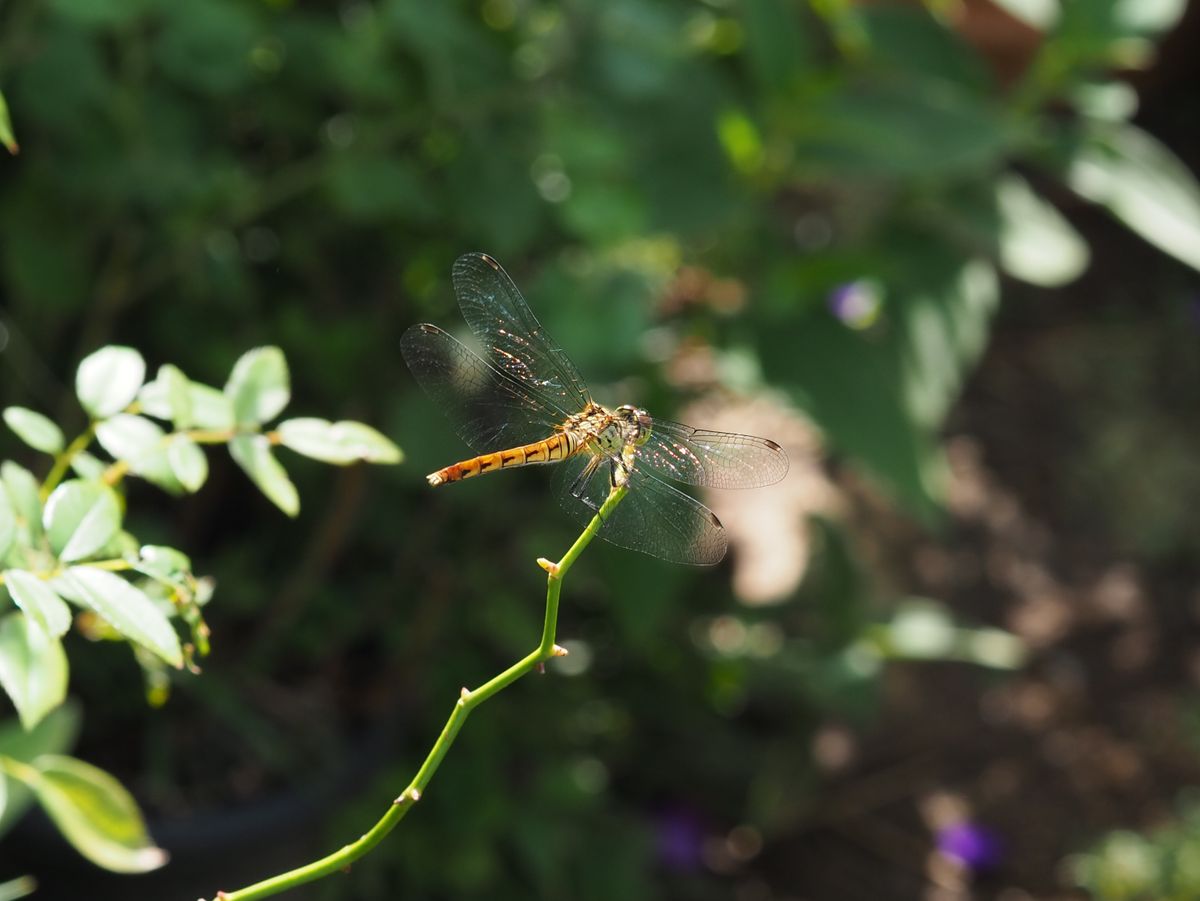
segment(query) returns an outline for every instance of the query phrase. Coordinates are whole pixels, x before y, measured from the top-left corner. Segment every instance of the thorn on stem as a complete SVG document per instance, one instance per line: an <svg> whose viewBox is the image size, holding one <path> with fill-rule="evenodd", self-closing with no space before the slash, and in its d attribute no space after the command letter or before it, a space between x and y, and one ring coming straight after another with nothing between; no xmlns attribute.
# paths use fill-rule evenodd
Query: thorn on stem
<svg viewBox="0 0 1200 901"><path fill-rule="evenodd" d="M421 796L420 790L412 787L409 787L399 796L394 800L393 804L398 805L410 802L414 803L420 800Z"/></svg>
<svg viewBox="0 0 1200 901"><path fill-rule="evenodd" d="M469 700L473 694L467 687L463 687L460 692L460 700L464 702Z"/></svg>

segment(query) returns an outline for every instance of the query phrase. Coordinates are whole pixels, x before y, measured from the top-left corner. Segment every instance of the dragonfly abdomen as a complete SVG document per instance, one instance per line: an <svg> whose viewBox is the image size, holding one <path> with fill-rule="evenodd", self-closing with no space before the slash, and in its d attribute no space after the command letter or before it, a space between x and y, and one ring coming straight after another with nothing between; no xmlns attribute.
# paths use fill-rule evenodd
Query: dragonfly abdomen
<svg viewBox="0 0 1200 901"><path fill-rule="evenodd" d="M572 432L562 432L544 440L505 450L480 455L451 465L428 475L427 480L431 486L467 479L506 468L560 461L575 453L582 444L582 438Z"/></svg>

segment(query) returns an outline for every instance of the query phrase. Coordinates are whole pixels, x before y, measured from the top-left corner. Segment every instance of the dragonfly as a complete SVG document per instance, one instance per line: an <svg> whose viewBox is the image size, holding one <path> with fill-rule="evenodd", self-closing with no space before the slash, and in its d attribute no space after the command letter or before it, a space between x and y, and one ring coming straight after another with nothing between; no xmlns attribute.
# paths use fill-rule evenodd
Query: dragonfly
<svg viewBox="0 0 1200 901"><path fill-rule="evenodd" d="M766 438L700 429L652 416L630 403L612 409L595 402L573 363L541 325L510 278L496 260L484 253L462 255L453 265L452 278L460 309L482 350L482 357L437 325L422 323L410 327L401 338L401 351L413 375L476 455L427 475L430 486L439 486L518 466L556 463L554 489L562 507L581 524L591 523L614 487L627 486L625 497L607 512L597 534L611 543L672 562L701 565L717 564L727 553L727 535L715 513L671 483L718 488L758 488L780 481L788 471L788 458L779 444Z"/></svg>

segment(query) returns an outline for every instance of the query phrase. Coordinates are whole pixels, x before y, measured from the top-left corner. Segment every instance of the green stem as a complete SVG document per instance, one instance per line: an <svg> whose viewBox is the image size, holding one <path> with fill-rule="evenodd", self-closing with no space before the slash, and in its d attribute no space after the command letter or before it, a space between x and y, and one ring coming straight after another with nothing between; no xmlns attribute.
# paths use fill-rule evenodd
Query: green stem
<svg viewBox="0 0 1200 901"><path fill-rule="evenodd" d="M88 447L95 435L95 424L93 423L70 444L63 452L58 455L41 488L39 493L43 503L58 485L76 456Z"/></svg>
<svg viewBox="0 0 1200 901"><path fill-rule="evenodd" d="M184 436L199 444L217 444L229 442L239 433L237 429L221 429L217 430L205 429L191 429L165 434L162 439L161 446L165 447L174 439L179 436ZM114 486L121 482L131 470L131 462L127 460L117 460L108 466L99 477L108 486Z"/></svg>
<svg viewBox="0 0 1200 901"><path fill-rule="evenodd" d="M542 636L538 647L512 666L473 690L463 689L440 735L413 779L378 822L357 840L317 861L232 892L217 892L216 901L252 901L273 895L346 869L373 848L398 824L421 797L472 710L554 656L566 653L554 643L562 581L571 567L598 532L604 520L626 493L628 487L620 486L613 489L595 516L557 564L541 558L538 562L548 573L545 618Z"/></svg>

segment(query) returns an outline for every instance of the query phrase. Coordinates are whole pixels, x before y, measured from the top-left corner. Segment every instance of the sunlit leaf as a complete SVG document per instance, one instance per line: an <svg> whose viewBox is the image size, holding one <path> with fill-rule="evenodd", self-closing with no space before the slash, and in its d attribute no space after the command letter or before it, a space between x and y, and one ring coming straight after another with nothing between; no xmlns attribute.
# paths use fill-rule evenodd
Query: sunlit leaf
<svg viewBox="0 0 1200 901"><path fill-rule="evenodd" d="M74 566L54 582L53 587L65 596L89 607L125 637L152 651L173 666L182 667L182 653L178 637L167 617L157 605L138 588L114 573L86 566Z"/></svg>
<svg viewBox="0 0 1200 901"><path fill-rule="evenodd" d="M1134 32L1157 35L1174 27L1180 20L1187 9L1188 4L1187 0L1114 0L1114 17L1124 29Z"/></svg>
<svg viewBox="0 0 1200 901"><path fill-rule="evenodd" d="M11 430L30 447L48 454L56 454L62 451L65 443L63 433L55 423L44 415L23 407L13 406L3 410L3 419Z"/></svg>
<svg viewBox="0 0 1200 901"><path fill-rule="evenodd" d="M0 93L0 144L4 145L10 153L15 154L20 150L14 134L7 104L3 93Z"/></svg>
<svg viewBox="0 0 1200 901"><path fill-rule="evenodd" d="M1080 84L1071 91L1070 100L1077 111L1082 115L1110 122L1122 122L1131 118L1138 111L1139 101L1137 90L1124 81L1112 80L1103 82Z"/></svg>
<svg viewBox="0 0 1200 901"><path fill-rule="evenodd" d="M164 430L150 419L132 414L117 414L98 424L96 431L97 442L113 457L128 462L131 472L148 480L170 491L179 491L181 487L168 458L168 442Z"/></svg>
<svg viewBox="0 0 1200 901"><path fill-rule="evenodd" d="M1048 31L1057 24L1061 14L1060 0L992 0L999 6L1013 16L1031 27L1040 31Z"/></svg>
<svg viewBox="0 0 1200 901"><path fill-rule="evenodd" d="M45 753L61 753L70 749L78 732L80 718L78 705L68 700L50 712L33 729L25 730L15 718L0 722L0 756L26 764ZM24 813L33 801L32 793L22 782L5 776L0 765L0 778L7 786L8 803L0 815L0 835L4 834Z"/></svg>
<svg viewBox="0 0 1200 901"><path fill-rule="evenodd" d="M191 438L181 434L171 437L167 447L167 458L172 471L179 482L187 491L195 493L204 483L208 474L208 462L204 451Z"/></svg>
<svg viewBox="0 0 1200 901"><path fill-rule="evenodd" d="M210 386L195 382L190 382L188 388L188 393L192 426L219 431L233 428L235 424L234 408L229 398L222 392Z"/></svg>
<svg viewBox="0 0 1200 901"><path fill-rule="evenodd" d="M236 422L240 424L261 424L273 419L285 408L290 398L290 381L286 362L282 351L276 347L260 347L246 353L236 363L223 392L232 402Z"/></svg>
<svg viewBox="0 0 1200 901"><path fill-rule="evenodd" d="M295 517L299 511L299 499L297 491L283 467L273 455L268 439L262 435L239 435L232 439L229 445L231 456L266 496L289 516Z"/></svg>
<svg viewBox="0 0 1200 901"><path fill-rule="evenodd" d="M160 580L175 583L191 572L192 564L190 558L181 551L170 547L146 545L139 549L138 571Z"/></svg>
<svg viewBox="0 0 1200 901"><path fill-rule="evenodd" d="M82 361L76 374L76 391L80 401L87 412L97 419L102 419L117 413L126 408L136 397L145 376L145 363L140 353L131 348L118 346L106 346L94 352Z"/></svg>
<svg viewBox="0 0 1200 901"><path fill-rule="evenodd" d="M132 796L113 776L94 766L74 758L56 755L43 755L35 760L32 767L23 767L12 774L27 783L48 815L76 850L97 865L116 872L135 873L156 869L167 861L167 853L154 845L148 834L141 814Z"/></svg>
<svg viewBox="0 0 1200 901"><path fill-rule="evenodd" d="M0 883L0 901L14 901L32 894L37 888L37 881L32 876L23 876ZM3 804L0 802L0 810L3 810Z"/></svg>
<svg viewBox="0 0 1200 901"><path fill-rule="evenodd" d="M34 539L41 534L42 508L37 480L27 469L11 461L5 461L0 466L0 478L4 482L9 499L20 524L28 530L30 539Z"/></svg>
<svg viewBox="0 0 1200 901"><path fill-rule="evenodd" d="M22 613L13 612L0 619L0 684L13 702L21 722L26 729L32 728L48 713L64 701L67 683L67 658L57 637L52 636Z"/></svg>
<svg viewBox="0 0 1200 901"><path fill-rule="evenodd" d="M3 573L4 579L14 603L35 623L51 636L57 638L66 633L71 623L71 613L66 603L52 591L45 581L26 571L11 569Z"/></svg>
<svg viewBox="0 0 1200 901"><path fill-rule="evenodd" d="M1090 256L1089 248L1080 235L1053 206L1033 192L1026 180L1015 174L1008 174L997 183L997 205L1000 216L999 252L1002 266L1010 275L1036 285L1055 288L1074 280L1087 268Z"/></svg>
<svg viewBox="0 0 1200 901"><path fill-rule="evenodd" d="M104 546L118 531L121 521L120 505L114 492L107 486L97 481L71 480L60 484L48 498L43 517L43 523L51 548L60 559L70 562L86 558Z"/></svg>
<svg viewBox="0 0 1200 901"><path fill-rule="evenodd" d="M345 464L360 460L379 463L399 463L403 454L396 445L376 430L362 423L347 421L334 423L318 418L294 418L280 423L276 430L282 445L305 456L335 464Z"/></svg>
<svg viewBox="0 0 1200 901"><path fill-rule="evenodd" d="M73 456L71 462L71 469L81 478L91 480L100 479L107 468L105 463L87 451L80 451Z"/></svg>
<svg viewBox="0 0 1200 901"><path fill-rule="evenodd" d="M1083 197L1104 206L1141 237L1196 269L1200 269L1200 186L1192 172L1167 148L1147 133L1132 125L1120 123L1095 133L1077 150L1066 172L1068 184Z"/></svg>
<svg viewBox="0 0 1200 901"><path fill-rule="evenodd" d="M170 364L164 364L158 371L156 378L142 387L139 393L138 398L143 412L158 419L172 422L177 429L186 429L192 425L190 382L180 369Z"/></svg>
<svg viewBox="0 0 1200 901"><path fill-rule="evenodd" d="M5 558L16 537L18 524L15 511L9 498L7 489L0 481L0 562Z"/></svg>

